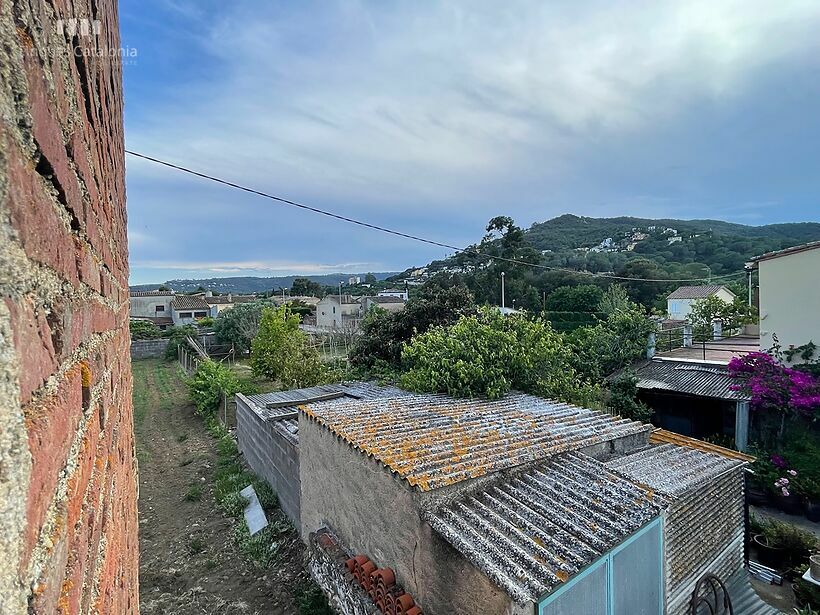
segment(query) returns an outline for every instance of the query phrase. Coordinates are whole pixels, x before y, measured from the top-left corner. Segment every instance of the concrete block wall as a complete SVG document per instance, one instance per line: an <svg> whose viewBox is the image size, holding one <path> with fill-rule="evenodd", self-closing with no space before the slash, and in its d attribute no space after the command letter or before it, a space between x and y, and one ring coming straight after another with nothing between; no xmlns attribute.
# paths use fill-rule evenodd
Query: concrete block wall
<svg viewBox="0 0 820 615"><path fill-rule="evenodd" d="M257 407L245 396L238 394L236 398L236 427L239 448L252 470L266 480L277 493L281 507L298 529L300 526L300 504L301 494L299 448L298 442L278 422L268 420L260 414Z"/></svg>
<svg viewBox="0 0 820 615"><path fill-rule="evenodd" d="M125 201L121 70L119 56L107 53L120 48L116 2L112 0L4 0L0 6L0 613L138 613L137 473L133 442L128 320L128 274Z"/></svg>
<svg viewBox="0 0 820 615"><path fill-rule="evenodd" d="M130 346L130 355L132 359L139 359L164 357L166 349L170 340L166 338L149 340L132 340Z"/></svg>

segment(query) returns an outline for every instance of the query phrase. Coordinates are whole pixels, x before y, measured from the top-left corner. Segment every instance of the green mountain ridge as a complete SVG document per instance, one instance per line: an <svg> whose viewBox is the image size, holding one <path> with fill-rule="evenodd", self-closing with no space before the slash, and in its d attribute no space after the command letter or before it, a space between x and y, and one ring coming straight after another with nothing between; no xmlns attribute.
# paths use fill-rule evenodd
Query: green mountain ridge
<svg viewBox="0 0 820 615"><path fill-rule="evenodd" d="M296 278L305 278L323 285L336 286L341 282L346 283L350 277L360 277L364 279L366 273L333 273L335 274L278 276L270 277L246 276L194 279L175 279L159 283L130 285L130 290L135 291L155 290L158 286L163 285L177 292L195 292L201 287L215 292L226 293L249 294L267 292L275 289L290 288ZM381 272L372 274L380 281L392 276L394 272Z"/></svg>

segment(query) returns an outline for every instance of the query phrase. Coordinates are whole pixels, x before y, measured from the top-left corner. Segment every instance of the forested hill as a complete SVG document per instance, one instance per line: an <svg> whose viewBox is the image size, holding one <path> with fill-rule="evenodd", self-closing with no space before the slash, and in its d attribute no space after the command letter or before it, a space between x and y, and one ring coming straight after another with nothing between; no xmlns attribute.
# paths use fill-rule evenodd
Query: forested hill
<svg viewBox="0 0 820 615"><path fill-rule="evenodd" d="M748 245L773 246L776 250L783 242L793 245L820 239L820 223L812 222L751 226L716 220L651 219L628 217L602 218L585 217L566 214L544 222L534 224L524 232L529 243L537 249L554 251L587 247L591 248L608 238L614 239L632 232L632 229L647 229L651 227L674 228L681 237L709 233L716 237L744 239L755 239Z"/></svg>

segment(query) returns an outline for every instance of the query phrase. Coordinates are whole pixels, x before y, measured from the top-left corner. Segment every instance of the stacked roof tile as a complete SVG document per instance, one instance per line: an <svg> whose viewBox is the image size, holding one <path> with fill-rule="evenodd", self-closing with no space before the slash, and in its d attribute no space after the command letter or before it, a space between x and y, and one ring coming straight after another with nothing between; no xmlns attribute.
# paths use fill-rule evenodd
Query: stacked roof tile
<svg viewBox="0 0 820 615"><path fill-rule="evenodd" d="M664 501L647 488L638 485L609 470L601 463L580 453L568 453L554 458L517 477L505 479L478 493L424 514L425 518L438 533L515 600L520 603L534 601L551 591L657 516Z"/></svg>
<svg viewBox="0 0 820 615"><path fill-rule="evenodd" d="M299 407L307 416L325 426L356 448L373 457L423 492L565 452L582 449L626 436L642 434L648 436L650 426L579 407L522 394L511 395L502 400L455 400L442 395L405 395L401 397L365 400L338 399Z"/></svg>

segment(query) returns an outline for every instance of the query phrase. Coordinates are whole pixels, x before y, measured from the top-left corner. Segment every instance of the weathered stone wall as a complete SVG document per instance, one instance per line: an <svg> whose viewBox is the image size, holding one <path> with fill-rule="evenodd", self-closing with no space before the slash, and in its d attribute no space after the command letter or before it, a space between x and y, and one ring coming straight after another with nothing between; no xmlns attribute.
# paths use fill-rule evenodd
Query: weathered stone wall
<svg viewBox="0 0 820 615"><path fill-rule="evenodd" d="M502 615L527 611L511 602L510 598L437 534L418 514L419 506L430 498L414 492L406 483L376 461L358 451L327 429L300 413L299 418L302 532L304 538L323 527L331 528L340 541L353 552L365 554L380 565L394 569L398 583L413 597L427 615ZM474 488L465 484L464 489Z"/></svg>
<svg viewBox="0 0 820 615"><path fill-rule="evenodd" d="M128 277L123 146L121 70L119 57L108 52L120 48L115 0L0 0L0 595L1 613L134 613L138 611L136 479L132 418L128 322Z"/></svg>
<svg viewBox="0 0 820 615"><path fill-rule="evenodd" d="M300 474L300 457L298 441L281 426L259 415L255 410L256 406L240 393L236 398L236 425L239 450L243 453L246 461L253 471L264 478L276 491L281 507L298 529L300 526L300 501L301 497Z"/></svg>
<svg viewBox="0 0 820 615"><path fill-rule="evenodd" d="M170 340L166 338L149 340L132 340L130 346L130 355L132 359L140 359L164 357L166 349Z"/></svg>

